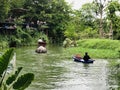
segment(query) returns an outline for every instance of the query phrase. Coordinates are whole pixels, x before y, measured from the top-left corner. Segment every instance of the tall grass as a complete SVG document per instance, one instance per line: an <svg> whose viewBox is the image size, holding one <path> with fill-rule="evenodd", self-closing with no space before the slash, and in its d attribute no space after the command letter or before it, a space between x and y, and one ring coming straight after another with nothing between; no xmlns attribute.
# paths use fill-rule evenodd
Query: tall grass
<svg viewBox="0 0 120 90"><path fill-rule="evenodd" d="M85 39L83 40L79 40L78 42L78 46L80 46L86 48L100 49L104 49L115 50L120 50L120 41L118 40L102 39Z"/></svg>
<svg viewBox="0 0 120 90"><path fill-rule="evenodd" d="M119 58L119 53L117 51L111 50L105 49L107 50L103 49L93 49L89 48L77 47L73 47L71 48L66 48L63 53L63 55L67 57L67 58L71 58L71 56L73 56L77 54L79 54L83 57L85 52L89 52L88 53L90 56L92 58L99 59L97 58L102 59L114 59Z"/></svg>
<svg viewBox="0 0 120 90"><path fill-rule="evenodd" d="M86 39L84 40L80 40L76 43L78 43L78 46L77 47L73 47L67 48L65 49L63 54L67 57L70 58L70 56L75 56L73 55L80 53L83 58L84 53L87 52L88 52L88 53L91 57L92 58L107 59L115 59L120 57L120 51L119 53L120 49L120 44L119 40L115 40L103 39Z"/></svg>

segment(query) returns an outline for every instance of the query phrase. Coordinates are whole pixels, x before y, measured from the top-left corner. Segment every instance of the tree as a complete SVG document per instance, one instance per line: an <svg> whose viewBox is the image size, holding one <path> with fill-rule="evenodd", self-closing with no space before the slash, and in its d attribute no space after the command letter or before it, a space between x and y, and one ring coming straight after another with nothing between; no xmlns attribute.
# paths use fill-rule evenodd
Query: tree
<svg viewBox="0 0 120 90"><path fill-rule="evenodd" d="M108 8L107 17L110 22L110 31L112 35L113 33L113 39L119 39L120 41L120 17L116 15L116 12L120 12L120 3L117 1L114 1L110 2L107 8Z"/></svg>
<svg viewBox="0 0 120 90"><path fill-rule="evenodd" d="M93 28L93 29L97 27L95 24L96 20L95 9L95 7L93 3L87 3L85 4L84 4L80 10L81 14L80 18L80 22L82 22L85 27L84 29L88 28L89 27Z"/></svg>
<svg viewBox="0 0 120 90"><path fill-rule="evenodd" d="M100 22L99 20L99 33L100 37L103 37L104 32L103 27L103 20L105 12L106 7L107 5L107 1L109 0L93 0L93 4L94 2L96 9L95 7L96 11L96 14L99 18Z"/></svg>
<svg viewBox="0 0 120 90"><path fill-rule="evenodd" d="M77 37L77 33L75 27L75 23L73 22L69 22L64 33L66 37L75 39Z"/></svg>
<svg viewBox="0 0 120 90"><path fill-rule="evenodd" d="M11 10L12 9L19 8L23 8L23 6L25 2L25 0L16 0L18 1L14 0L11 0L10 3Z"/></svg>
<svg viewBox="0 0 120 90"><path fill-rule="evenodd" d="M55 41L60 41L60 39L64 37L65 26L66 26L67 21L69 21L69 16L70 18L69 14L71 11L71 9L69 5L66 5L68 4L64 1L66 0L26 0L25 5L24 3L24 8L28 9L29 12L24 16L27 18L27 21L32 21L30 20L37 22L35 21L39 20L43 22L46 22L49 29L48 32L48 37L53 38L55 38Z"/></svg>
<svg viewBox="0 0 120 90"><path fill-rule="evenodd" d="M10 0L0 0L0 18L1 22L5 21L6 18L10 9Z"/></svg>
<svg viewBox="0 0 120 90"><path fill-rule="evenodd" d="M69 22L71 22L69 26L69 23L68 22L69 28L69 32L73 34L76 36L78 37L76 38L85 38L90 37L88 38L93 37L97 35L97 30L96 29L97 25L95 24L96 20L95 14L94 5L93 3L87 3L83 5L81 9L77 10L72 14L74 15L71 15L71 21ZM76 33L75 35L72 30L71 32L71 29L73 29L69 27L71 26L72 28L74 25L74 33L75 31ZM68 33L68 28L67 31ZM94 34L96 35L93 35Z"/></svg>
<svg viewBox="0 0 120 90"><path fill-rule="evenodd" d="M51 16L51 18L48 18L48 23L50 28L49 33L49 37L57 38L56 39L57 42L62 40L64 38L64 34L65 28L67 24L67 22L69 22L70 17L71 9L64 0L57 0L59 1L53 0L51 6L50 12Z"/></svg>

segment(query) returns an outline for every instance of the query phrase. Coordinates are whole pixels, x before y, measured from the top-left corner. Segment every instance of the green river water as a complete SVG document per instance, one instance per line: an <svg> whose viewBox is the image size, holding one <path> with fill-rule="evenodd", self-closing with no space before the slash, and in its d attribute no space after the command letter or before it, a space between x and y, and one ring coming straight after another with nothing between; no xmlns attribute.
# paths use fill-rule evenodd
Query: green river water
<svg viewBox="0 0 120 90"><path fill-rule="evenodd" d="M46 54L39 54L35 53L36 46L33 47L28 47L18 48L16 49L17 67L22 66L23 68L23 69L22 73L31 72L35 74L35 78L31 85L25 90L119 90L116 81L112 78L109 77L111 74L108 67L109 63L105 60L100 59L96 60L93 64L86 64L74 62L71 57L73 56L70 56L70 59L65 58L63 54L62 55L63 49L62 47L54 46L49 46L47 47L48 51Z"/></svg>

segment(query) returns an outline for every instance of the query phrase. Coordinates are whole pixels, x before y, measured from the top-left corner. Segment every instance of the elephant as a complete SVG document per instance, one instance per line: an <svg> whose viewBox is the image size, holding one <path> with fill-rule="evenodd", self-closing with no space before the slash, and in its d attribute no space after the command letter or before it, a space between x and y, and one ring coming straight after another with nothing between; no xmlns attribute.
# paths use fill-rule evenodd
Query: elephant
<svg viewBox="0 0 120 90"><path fill-rule="evenodd" d="M39 46L35 51L35 52L40 53L46 53L47 51L47 49L45 47L41 46Z"/></svg>

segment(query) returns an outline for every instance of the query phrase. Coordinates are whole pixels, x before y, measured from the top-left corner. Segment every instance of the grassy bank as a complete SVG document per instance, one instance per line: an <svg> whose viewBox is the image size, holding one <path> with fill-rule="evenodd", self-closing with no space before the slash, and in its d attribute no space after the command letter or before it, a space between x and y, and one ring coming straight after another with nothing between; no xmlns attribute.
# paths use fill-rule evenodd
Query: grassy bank
<svg viewBox="0 0 120 90"><path fill-rule="evenodd" d="M80 46L86 48L99 49L104 49L107 50L105 49L112 50L120 50L120 41L118 40L102 39L85 39L83 40L79 40L78 42L78 46Z"/></svg>
<svg viewBox="0 0 120 90"><path fill-rule="evenodd" d="M77 41L78 46L76 47L72 47L66 48L64 52L65 52L64 55L74 55L80 53L81 55L82 57L86 51L87 53L88 51L89 55L93 58L106 59L115 59L120 57L120 51L119 53L120 49L120 41L116 40L102 39L84 39L86 40L81 40Z"/></svg>

